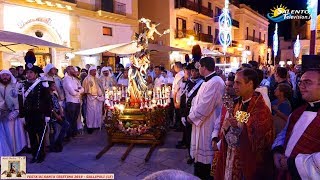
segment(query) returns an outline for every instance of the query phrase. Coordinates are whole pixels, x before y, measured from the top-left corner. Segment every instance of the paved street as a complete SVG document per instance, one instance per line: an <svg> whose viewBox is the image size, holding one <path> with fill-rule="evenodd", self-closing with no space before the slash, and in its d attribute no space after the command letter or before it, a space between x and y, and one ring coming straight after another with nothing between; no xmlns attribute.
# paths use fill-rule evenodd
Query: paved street
<svg viewBox="0 0 320 180"><path fill-rule="evenodd" d="M182 135L183 134L171 131L167 134L167 137L163 146L159 146L153 153L148 163L145 163L144 159L149 149L149 146L140 145L136 145L124 162L121 161L121 157L125 151L127 146L123 144L117 144L114 146L98 160L95 159L96 154L107 144L106 139L106 134L105 129L101 131L97 131L90 135L89 134L81 135L65 145L63 152L59 153L48 153L46 159L43 163L39 164L36 163L32 164L29 163L31 159L31 155L28 155L27 166L27 173L115 173L115 179L140 179L156 171L167 169L179 169L193 174L193 166L186 164L187 156L187 150L183 150L175 149L175 145Z"/></svg>

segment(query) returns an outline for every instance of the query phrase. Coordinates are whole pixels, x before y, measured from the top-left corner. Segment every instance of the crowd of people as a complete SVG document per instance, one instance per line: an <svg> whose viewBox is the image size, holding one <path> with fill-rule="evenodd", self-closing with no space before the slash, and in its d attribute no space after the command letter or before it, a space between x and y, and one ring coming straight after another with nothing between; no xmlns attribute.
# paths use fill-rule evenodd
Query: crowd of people
<svg viewBox="0 0 320 180"><path fill-rule="evenodd" d="M91 135L95 130L103 128L104 123L104 118L107 114L104 107L105 97L105 90L111 90L115 86L128 86L129 82L128 77L128 69L119 63L114 72L111 67L103 66L93 66L87 65L83 69L73 66L66 67L63 73L63 77L58 76L58 69L52 64L47 64L43 69L34 65L35 59L33 52L29 51L26 55L25 59L27 63L25 67L21 66L0 71L0 108L1 112L0 123L1 134L0 145L0 156L18 155L25 152L31 153L33 157L31 163L37 162L40 163L44 161L45 157L45 152L61 152L63 149L63 144L70 141L75 137L86 132ZM173 79L172 73L168 71L162 66L150 66L149 71L148 86L155 89L165 83L170 83Z"/></svg>
<svg viewBox="0 0 320 180"><path fill-rule="evenodd" d="M184 132L182 140L178 142L176 148L182 149L187 148L190 154L187 164L194 164L194 175L202 179L320 179L320 153L319 132L314 130L319 128L320 74L319 66L310 65L310 61L320 61L320 56L303 56L303 64L284 67L276 66L272 68L261 66L255 61L251 61L247 64L243 64L235 73L231 72L227 75L220 73L219 69L215 66L214 59L207 57L200 59L198 63L186 66L183 72L178 62L176 63L177 69L182 71L175 76L175 80L180 79L182 81L174 81L173 87L180 87L173 90L177 122L180 118Z"/></svg>
<svg viewBox="0 0 320 180"><path fill-rule="evenodd" d="M189 157L186 163L194 165L194 175L202 179L242 179L307 178L320 178L320 137L318 132L320 121L319 109L320 93L320 70L312 67L298 65L285 67L260 67L256 61L251 61L247 64L243 64L235 73L231 72L227 75L216 66L213 57L199 58L192 63L183 64L176 61L170 70L166 70L163 65L149 66L146 79L149 88L157 88L166 85L172 86L171 102L167 112L167 121L171 128L183 133L182 140L177 142L176 149L188 149ZM102 127L104 117L106 113L103 107L105 99L104 94L105 90L110 90L114 86L129 86L128 69L119 63L114 71L111 67L99 67L87 65L83 69L69 65L65 70L63 78L59 77L57 68L52 64L48 64L42 69L28 62L25 67L20 67L0 71L0 134L1 138L0 156L17 155L26 151L32 153L33 158L30 163L36 162L41 163L45 158L45 151L62 152L64 141L69 141L85 131L89 134ZM320 61L319 56L305 56L302 62L315 61ZM25 59L34 58L33 52L28 52Z"/></svg>

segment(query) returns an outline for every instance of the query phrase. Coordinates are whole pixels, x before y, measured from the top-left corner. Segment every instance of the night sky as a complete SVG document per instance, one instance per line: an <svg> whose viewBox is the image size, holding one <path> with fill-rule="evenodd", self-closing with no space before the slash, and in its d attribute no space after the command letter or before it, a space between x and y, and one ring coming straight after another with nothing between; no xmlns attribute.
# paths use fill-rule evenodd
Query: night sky
<svg viewBox="0 0 320 180"><path fill-rule="evenodd" d="M235 0L241 3L243 3L248 5L253 9L257 11L261 14L266 17L267 13L270 13L270 9L272 9L277 6L281 5L281 4L291 10L295 9L299 10L300 9L306 9L306 6L307 0L264 0L266 1L258 0ZM291 38L291 30L290 28L290 33L288 32L288 28L280 28L283 27L291 27L291 23L289 19L285 21L281 22L277 25L279 25L279 36L284 36L287 40ZM271 21L268 22L270 22L269 29L269 39L271 38L272 39L275 23ZM269 45L271 45L273 41L269 41ZM318 4L318 15L320 7Z"/></svg>

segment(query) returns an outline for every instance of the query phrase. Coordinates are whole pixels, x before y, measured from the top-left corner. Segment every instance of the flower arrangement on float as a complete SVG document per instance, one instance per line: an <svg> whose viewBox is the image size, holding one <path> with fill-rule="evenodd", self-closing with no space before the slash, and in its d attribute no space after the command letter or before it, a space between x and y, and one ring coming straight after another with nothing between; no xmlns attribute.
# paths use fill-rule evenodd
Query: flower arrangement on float
<svg viewBox="0 0 320 180"><path fill-rule="evenodd" d="M130 98L130 94L127 87L123 86L115 86L110 89L105 91L105 104L107 109L112 112L114 118L116 118L117 122L116 126L118 130L128 135L134 136L138 136L147 133L151 129L154 124L162 123L164 121L163 112L165 108L169 107L170 102L170 98L171 86L164 85L160 87L154 88L143 93L140 99L136 99ZM133 109L132 108L139 109L141 113L145 115L144 121L125 120L121 120L121 114L122 116L127 109ZM160 122L154 122L158 120Z"/></svg>

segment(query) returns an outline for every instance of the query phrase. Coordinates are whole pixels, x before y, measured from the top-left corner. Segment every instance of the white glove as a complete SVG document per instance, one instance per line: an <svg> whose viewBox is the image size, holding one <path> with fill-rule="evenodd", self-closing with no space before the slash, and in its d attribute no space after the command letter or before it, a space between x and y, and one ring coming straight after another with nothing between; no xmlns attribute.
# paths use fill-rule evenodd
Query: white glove
<svg viewBox="0 0 320 180"><path fill-rule="evenodd" d="M17 110L10 112L8 116L8 119L11 121L17 118L19 114L19 111Z"/></svg>
<svg viewBox="0 0 320 180"><path fill-rule="evenodd" d="M181 117L181 121L184 126L186 126L186 118L185 117Z"/></svg>
<svg viewBox="0 0 320 180"><path fill-rule="evenodd" d="M45 122L48 123L49 123L50 119L50 117L45 117Z"/></svg>

